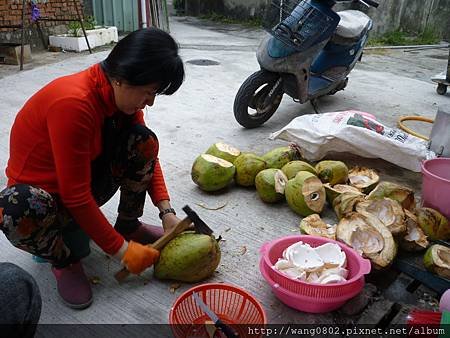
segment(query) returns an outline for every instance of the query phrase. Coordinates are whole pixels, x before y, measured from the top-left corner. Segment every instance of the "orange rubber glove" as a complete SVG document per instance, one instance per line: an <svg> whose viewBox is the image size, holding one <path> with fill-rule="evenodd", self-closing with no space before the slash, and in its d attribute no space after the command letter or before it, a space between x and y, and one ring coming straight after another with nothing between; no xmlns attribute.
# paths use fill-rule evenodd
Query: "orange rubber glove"
<svg viewBox="0 0 450 338"><path fill-rule="evenodd" d="M159 257L159 251L155 249L150 247L133 241L129 241L128 246L122 259L122 264L126 267L128 271L134 274L139 274L149 267L153 265L157 261Z"/></svg>

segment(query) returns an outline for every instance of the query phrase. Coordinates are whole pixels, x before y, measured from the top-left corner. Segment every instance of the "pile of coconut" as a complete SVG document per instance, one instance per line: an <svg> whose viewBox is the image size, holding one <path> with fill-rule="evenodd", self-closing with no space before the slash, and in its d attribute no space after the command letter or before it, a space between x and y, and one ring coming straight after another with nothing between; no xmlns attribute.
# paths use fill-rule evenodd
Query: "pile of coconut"
<svg viewBox="0 0 450 338"><path fill-rule="evenodd" d="M293 279L304 281L309 283L326 284L341 283L347 281L348 271L346 268L347 261L345 252L337 244L331 243L327 243L317 247L312 247L308 244L300 241L290 246L284 250L282 259L280 257L273 267Z"/></svg>
<svg viewBox="0 0 450 338"><path fill-rule="evenodd" d="M428 249L423 259L426 268L446 278L450 278L450 248L437 244L430 246L429 240L450 240L450 223L439 211L429 208L418 208L413 190L395 183L382 181L375 170L361 167L348 168L346 164L340 161L323 160L314 165L301 160L300 150L294 145L276 148L261 156L253 153L242 152L234 147L223 143L216 143L196 159L192 168L192 179L202 189L209 192L224 189L232 183L246 187L255 186L261 200L268 203L273 203L285 200L292 210L304 218L299 226L303 233L334 239L346 243L372 262L373 267L379 269L389 266L396 256L398 247L407 251L418 251ZM319 217L327 204L334 210L339 221L334 225L327 224Z"/></svg>

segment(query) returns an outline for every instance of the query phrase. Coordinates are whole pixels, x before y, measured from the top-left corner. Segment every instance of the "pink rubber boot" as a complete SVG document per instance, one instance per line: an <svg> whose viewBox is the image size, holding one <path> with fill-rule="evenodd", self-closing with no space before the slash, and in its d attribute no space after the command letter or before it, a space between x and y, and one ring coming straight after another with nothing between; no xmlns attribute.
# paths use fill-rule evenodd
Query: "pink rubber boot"
<svg viewBox="0 0 450 338"><path fill-rule="evenodd" d="M89 307L93 300L92 292L90 283L84 272L81 262L77 262L66 267L58 269L59 268L52 267L52 271L55 276L57 284L57 289L60 296L63 301L68 307L76 309L83 309Z"/></svg>

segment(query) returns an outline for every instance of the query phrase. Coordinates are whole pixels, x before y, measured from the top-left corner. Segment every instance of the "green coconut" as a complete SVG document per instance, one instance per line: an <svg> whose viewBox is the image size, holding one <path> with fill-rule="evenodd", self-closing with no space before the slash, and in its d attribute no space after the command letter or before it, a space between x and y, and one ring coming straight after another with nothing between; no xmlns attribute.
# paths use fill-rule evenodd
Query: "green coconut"
<svg viewBox="0 0 450 338"><path fill-rule="evenodd" d="M291 179L295 177L298 172L302 171L306 171L311 173L317 176L317 172L316 172L315 168L306 162L297 160L288 163L281 168L281 169L287 177L289 179Z"/></svg>
<svg viewBox="0 0 450 338"><path fill-rule="evenodd" d="M191 172L192 180L203 190L208 192L217 191L224 188L230 184L236 172L235 166L230 162L208 154L200 154L194 162Z"/></svg>
<svg viewBox="0 0 450 338"><path fill-rule="evenodd" d="M431 240L446 240L450 239L450 225L448 219L439 212L431 208L420 208L416 211L419 226L424 232Z"/></svg>
<svg viewBox="0 0 450 338"><path fill-rule="evenodd" d="M447 279L450 279L450 248L439 244L435 244L430 247L426 252L423 259L424 265L427 270Z"/></svg>
<svg viewBox="0 0 450 338"><path fill-rule="evenodd" d="M236 170L235 180L237 184L243 186L247 187L254 186L255 182L256 175L262 170L266 169L266 162L260 157L255 154L251 153L243 153L238 156L234 163Z"/></svg>
<svg viewBox="0 0 450 338"><path fill-rule="evenodd" d="M234 163L235 159L239 156L241 152L239 150L232 146L221 142L218 142L209 147L206 153L212 155L230 162L230 163Z"/></svg>
<svg viewBox="0 0 450 338"><path fill-rule="evenodd" d="M383 181L378 184L370 193L367 197L369 199L382 199L386 197L397 201L401 204L403 208L411 211L415 211L416 204L413 190L398 184L390 182Z"/></svg>
<svg viewBox="0 0 450 338"><path fill-rule="evenodd" d="M211 276L219 264L221 256L221 252L216 239L212 236L202 234L198 234L190 232L186 232L179 235L168 243L161 251L159 259L154 268L154 274L156 278L174 280L182 282L195 283L203 280Z"/></svg>
<svg viewBox="0 0 450 338"><path fill-rule="evenodd" d="M356 212L351 212L341 219L336 228L336 239L347 244L364 256L371 260L372 266L377 269L382 269L391 265L397 253L397 247L391 233L377 218L370 214L360 214Z"/></svg>
<svg viewBox="0 0 450 338"><path fill-rule="evenodd" d="M328 183L327 183L323 185L326 191L327 199L327 200L332 206L334 199L343 193L348 192L360 195L363 195L358 189L349 185L339 184L332 186Z"/></svg>
<svg viewBox="0 0 450 338"><path fill-rule="evenodd" d="M322 237L331 239L335 240L336 230L336 225L330 225L324 222L318 214L313 214L309 216L304 218L303 218L300 224L300 229L301 233L309 235Z"/></svg>
<svg viewBox="0 0 450 338"><path fill-rule="evenodd" d="M375 188L379 182L379 176L375 170L363 167L353 167L349 172L348 177L350 185L358 189L364 193L367 194Z"/></svg>
<svg viewBox="0 0 450 338"><path fill-rule="evenodd" d="M284 147L279 147L272 150L263 155L262 158L267 164L267 168L271 168L280 169L285 165L290 162L301 157L299 149L296 145L292 145Z"/></svg>
<svg viewBox="0 0 450 338"><path fill-rule="evenodd" d="M269 203L274 203L284 199L284 194L285 186L288 180L285 174L281 170L272 168L260 171L257 175L255 179L255 184L257 192L262 201Z"/></svg>
<svg viewBox="0 0 450 338"><path fill-rule="evenodd" d="M338 161L334 161L326 160L318 163L315 168L318 174L318 176L322 181L324 183L330 183L331 187L337 184L346 184L348 180L348 175L349 171L347 167L344 162Z"/></svg>
<svg viewBox="0 0 450 338"><path fill-rule="evenodd" d="M315 213L319 213L323 210L326 200L326 194L322 183L315 175L305 171L300 171L294 178L288 181L285 188L285 195L288 205L297 213L305 217Z"/></svg>
<svg viewBox="0 0 450 338"><path fill-rule="evenodd" d="M404 209L405 214L406 234L400 238L399 244L402 249L406 251L413 252L421 251L425 249L430 245L425 234L418 224L417 217L413 213L406 209Z"/></svg>

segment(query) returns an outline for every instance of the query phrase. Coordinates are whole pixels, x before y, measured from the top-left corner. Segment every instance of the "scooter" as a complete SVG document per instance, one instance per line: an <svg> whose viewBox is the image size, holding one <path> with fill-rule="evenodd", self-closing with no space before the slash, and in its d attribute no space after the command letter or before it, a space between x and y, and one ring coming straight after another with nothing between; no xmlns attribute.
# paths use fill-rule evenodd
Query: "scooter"
<svg viewBox="0 0 450 338"><path fill-rule="evenodd" d="M331 95L346 88L349 73L360 59L370 31L372 27L372 20L363 12L356 10L347 10L336 12L332 9L337 1L333 0L273 0L265 19L266 27L269 33L262 41L257 51L257 60L261 69L246 79L239 89L234 102L234 114L237 121L245 128L255 128L266 122L276 111L285 93L300 103L311 102L316 112L318 112L316 99L322 96ZM378 3L371 0L350 0L368 6L378 7Z"/></svg>

